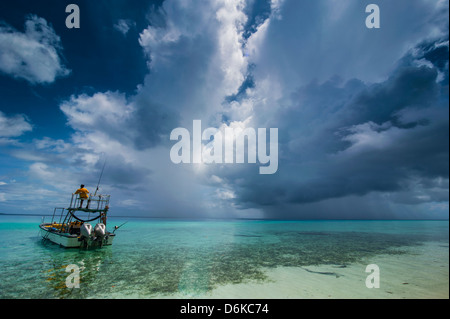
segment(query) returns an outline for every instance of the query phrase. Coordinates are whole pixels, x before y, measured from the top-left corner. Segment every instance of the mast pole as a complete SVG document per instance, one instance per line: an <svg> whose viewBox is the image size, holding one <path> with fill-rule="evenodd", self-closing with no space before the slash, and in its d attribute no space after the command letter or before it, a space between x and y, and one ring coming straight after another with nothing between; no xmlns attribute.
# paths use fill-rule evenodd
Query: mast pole
<svg viewBox="0 0 450 319"><path fill-rule="evenodd" d="M106 163L106 157L102 168L102 169L98 182L96 190L94 195L95 197L99 188L100 183L104 170Z"/></svg>

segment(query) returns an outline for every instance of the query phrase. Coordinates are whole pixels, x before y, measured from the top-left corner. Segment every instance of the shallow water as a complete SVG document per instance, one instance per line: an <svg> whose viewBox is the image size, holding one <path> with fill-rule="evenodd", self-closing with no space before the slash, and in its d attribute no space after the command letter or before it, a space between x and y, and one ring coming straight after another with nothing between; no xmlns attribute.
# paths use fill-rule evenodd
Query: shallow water
<svg viewBox="0 0 450 319"><path fill-rule="evenodd" d="M429 242L437 243L448 251L449 234L448 221L197 221L109 218L108 230L128 220L116 233L114 245L93 250L65 249L51 243L44 243L38 236L39 217L0 216L0 298L153 298L185 296L201 298L217 288L232 284L261 283L268 282L267 269L333 265L333 269L340 269L377 255L394 256L414 253L414 248ZM80 267L80 289L70 289L66 287L66 279L69 274L65 269L70 263ZM333 279L335 273L322 273ZM447 260L447 278L442 279L448 281L448 264Z"/></svg>

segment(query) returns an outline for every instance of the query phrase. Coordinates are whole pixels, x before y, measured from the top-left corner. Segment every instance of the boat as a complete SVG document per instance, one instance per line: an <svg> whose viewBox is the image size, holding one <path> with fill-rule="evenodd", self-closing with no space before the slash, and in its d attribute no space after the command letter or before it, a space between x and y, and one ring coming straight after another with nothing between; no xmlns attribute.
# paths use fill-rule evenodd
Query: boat
<svg viewBox="0 0 450 319"><path fill-rule="evenodd" d="M73 193L69 207L65 208L56 207L53 212L52 218L50 222L44 222L44 219L39 226L41 235L43 240L47 240L66 248L77 248L100 247L112 245L115 235L114 231L118 228L117 226L112 233L106 230L107 217L109 206L110 195L95 194L90 196L86 208L81 208L81 199L78 194Z"/></svg>

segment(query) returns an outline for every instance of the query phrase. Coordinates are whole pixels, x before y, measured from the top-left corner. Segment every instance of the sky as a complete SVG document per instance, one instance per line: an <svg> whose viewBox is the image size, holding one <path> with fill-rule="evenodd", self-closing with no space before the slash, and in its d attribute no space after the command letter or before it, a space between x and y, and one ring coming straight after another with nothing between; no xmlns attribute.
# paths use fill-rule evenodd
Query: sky
<svg viewBox="0 0 450 319"><path fill-rule="evenodd" d="M0 2L0 213L51 214L54 208L67 206L74 191L82 184L94 193L104 164L99 192L112 194L110 215L179 218L347 219L449 219L449 13L448 0L185 0L109 1L54 0L30 1L18 0ZM187 147L175 152L194 159L196 155L219 154L220 144L237 142L237 138L227 138L224 132L266 129L266 143L258 136L258 153L276 155L277 166L274 174L260 174L260 168L267 165L259 155L255 164L250 159L250 138L246 144L248 152L242 163L219 161L212 163L176 163L170 153L183 138L170 136L177 127L189 133ZM368 28L366 8L370 3L379 6L380 28ZM80 13L79 28L68 28L66 6L76 3ZM200 153L196 153L194 123L201 120L201 130L215 128L201 143ZM277 136L268 133L277 128Z"/></svg>

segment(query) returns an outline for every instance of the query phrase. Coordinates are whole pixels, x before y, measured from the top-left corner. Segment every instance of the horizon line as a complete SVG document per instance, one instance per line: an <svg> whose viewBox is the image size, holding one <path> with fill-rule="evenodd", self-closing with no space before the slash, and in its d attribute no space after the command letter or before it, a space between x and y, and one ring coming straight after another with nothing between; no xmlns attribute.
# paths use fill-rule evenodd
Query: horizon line
<svg viewBox="0 0 450 319"><path fill-rule="evenodd" d="M370 218L365 219L363 218L332 218L328 219L324 218L297 218L299 219L291 218L258 218L220 217L175 217L147 216L133 216L115 215L111 215L108 217L121 218L132 218L155 219L168 219L173 220L177 219L182 220L241 220L280 221L449 221L449 218L445 219L439 219L435 218L431 219L426 219L422 218L418 219L412 218L404 218L390 219L382 218L378 219ZM0 213L0 215L7 216L29 216L42 217L53 216L53 214L48 214L6 213Z"/></svg>

